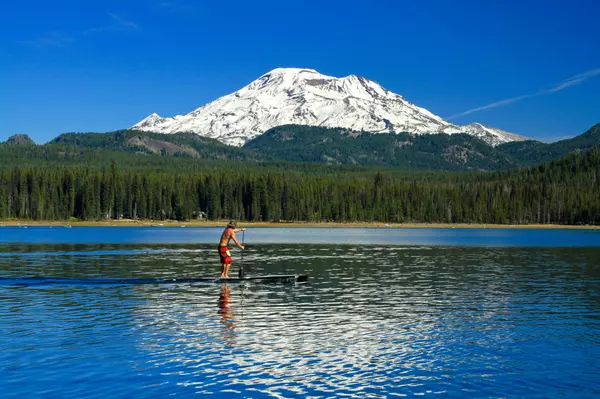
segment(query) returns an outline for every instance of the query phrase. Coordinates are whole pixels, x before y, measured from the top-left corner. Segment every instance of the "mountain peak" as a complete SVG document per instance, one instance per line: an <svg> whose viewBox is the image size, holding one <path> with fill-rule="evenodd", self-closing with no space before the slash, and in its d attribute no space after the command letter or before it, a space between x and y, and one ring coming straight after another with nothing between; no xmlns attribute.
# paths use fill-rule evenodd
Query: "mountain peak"
<svg viewBox="0 0 600 399"><path fill-rule="evenodd" d="M160 118L155 112L137 124L131 129L164 133L191 132L218 140L226 144L239 146L273 127L290 124L345 128L358 131L366 131L378 133L407 132L418 134L441 133L465 133L474 135L493 145L525 138L478 124L461 126L455 125L430 112L407 101L400 95L387 90L374 81L357 75L351 75L341 78L324 75L313 69L301 68L277 68L268 72L246 86L231 94L220 98L185 115L180 115L170 118Z"/></svg>
<svg viewBox="0 0 600 399"><path fill-rule="evenodd" d="M35 145L35 143L28 135L24 134L16 134L14 135L13 135L7 139L6 144L13 145Z"/></svg>

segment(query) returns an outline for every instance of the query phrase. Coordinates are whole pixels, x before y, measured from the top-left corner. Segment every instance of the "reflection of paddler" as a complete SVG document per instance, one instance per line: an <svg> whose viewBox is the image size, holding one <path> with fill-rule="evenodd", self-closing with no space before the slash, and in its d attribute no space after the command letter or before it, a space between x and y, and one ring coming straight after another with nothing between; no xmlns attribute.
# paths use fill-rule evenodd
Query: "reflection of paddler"
<svg viewBox="0 0 600 399"><path fill-rule="evenodd" d="M234 332L235 323L234 316L232 309L231 294L230 290L226 283L221 285L221 291L218 302L218 306L219 308L218 313L221 317L220 321L223 326L223 340L228 344L233 344Z"/></svg>
<svg viewBox="0 0 600 399"><path fill-rule="evenodd" d="M221 288L221 292L218 303L219 305L219 310L220 308L219 314L227 313L229 310L231 306L230 294L230 290L227 284L222 284Z"/></svg>

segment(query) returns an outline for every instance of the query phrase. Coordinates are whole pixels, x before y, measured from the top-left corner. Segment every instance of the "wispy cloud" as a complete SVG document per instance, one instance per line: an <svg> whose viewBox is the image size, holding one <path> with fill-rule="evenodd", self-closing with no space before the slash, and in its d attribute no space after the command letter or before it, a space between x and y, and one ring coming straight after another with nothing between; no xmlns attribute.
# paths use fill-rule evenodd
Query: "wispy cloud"
<svg viewBox="0 0 600 399"><path fill-rule="evenodd" d="M139 25L134 22L126 20L115 14L111 13L108 14L118 26L129 29L130 28L135 29L139 29Z"/></svg>
<svg viewBox="0 0 600 399"><path fill-rule="evenodd" d="M480 107L474 108L458 114L450 116L446 119L454 119L480 111L499 107L514 103L525 99L554 93L569 87L580 84L593 77L600 75L600 69L593 69L569 78L549 89L545 89L534 93L526 94L494 102Z"/></svg>
<svg viewBox="0 0 600 399"><path fill-rule="evenodd" d="M594 69L574 76L570 78L558 85L551 89L545 90L545 93L552 93L563 89L568 87L582 83L588 79L596 76L600 75L600 69Z"/></svg>
<svg viewBox="0 0 600 399"><path fill-rule="evenodd" d="M93 28L87 29L82 33L86 35L92 33L107 32L122 31L133 30L137 30L141 27L137 23L127 20L116 14L112 13L107 13L111 20L110 24L100 27Z"/></svg>
<svg viewBox="0 0 600 399"><path fill-rule="evenodd" d="M52 31L40 37L32 39L26 40L20 40L16 42L22 45L36 47L55 47L60 48L65 47L69 44L75 41L72 37L66 35L59 31Z"/></svg>

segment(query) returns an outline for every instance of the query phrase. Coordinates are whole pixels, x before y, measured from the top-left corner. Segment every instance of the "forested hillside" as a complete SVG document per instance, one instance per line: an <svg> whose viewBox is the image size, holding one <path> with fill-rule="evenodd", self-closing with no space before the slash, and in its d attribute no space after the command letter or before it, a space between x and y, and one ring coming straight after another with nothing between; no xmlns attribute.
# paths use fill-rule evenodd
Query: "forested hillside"
<svg viewBox="0 0 600 399"><path fill-rule="evenodd" d="M326 169L322 172L282 167L258 169L240 167L185 170L174 168L159 169L121 168L117 162L109 166L64 165L60 166L37 165L24 167L0 168L0 218L16 218L46 220L76 218L90 220L113 218L190 219L205 213L212 219L323 221L437 222L442 223L518 223L600 224L600 153L596 148L584 154L573 154L552 163L528 169L489 173L450 174L446 173L414 173L391 171Z"/></svg>
<svg viewBox="0 0 600 399"><path fill-rule="evenodd" d="M115 160L122 169L139 168L153 170L173 169L190 170L210 167L215 163L223 167L226 161L241 161L254 162L259 157L251 151L224 145L214 140L201 137L197 135L184 133L169 135L145 133L141 136L136 131L118 131L109 133L69 133L61 135L44 145L35 145L31 140L21 140L17 142L10 140L0 145L0 167L85 165L92 168L109 166Z"/></svg>
<svg viewBox="0 0 600 399"><path fill-rule="evenodd" d="M496 148L507 156L518 160L522 166L534 165L552 161L573 152L585 152L590 150L595 146L600 146L600 124L596 124L584 133L578 136L548 144L536 141L530 141L514 142L500 145Z"/></svg>
<svg viewBox="0 0 600 399"><path fill-rule="evenodd" d="M327 165L344 165L411 170L470 171L488 171L505 170L549 162L573 152L584 152L600 144L600 123L578 137L549 144L534 141L514 142L494 147L475 137L464 134L376 134L342 129L292 125L281 126L270 130L248 143L242 148L225 145L215 140L188 133L163 134L124 130L107 133L69 133L61 135L45 145L36 145L25 135L15 135L0 146L0 163L4 166L43 165L48 163L59 164L85 164L90 166L107 165L115 159L122 168L136 167L194 169L222 161L242 161L248 163L245 167L253 165L291 162Z"/></svg>
<svg viewBox="0 0 600 399"><path fill-rule="evenodd" d="M482 170L497 170L513 168L520 165L519 160L504 154L480 139L467 134L436 134L414 135L406 133L394 134L376 134L364 132L357 132L336 128L328 128L293 125L286 125L269 130L262 135L247 143L244 148L254 150L259 153L267 153L277 159L299 162L334 164L344 164L411 169L421 169L455 171Z"/></svg>

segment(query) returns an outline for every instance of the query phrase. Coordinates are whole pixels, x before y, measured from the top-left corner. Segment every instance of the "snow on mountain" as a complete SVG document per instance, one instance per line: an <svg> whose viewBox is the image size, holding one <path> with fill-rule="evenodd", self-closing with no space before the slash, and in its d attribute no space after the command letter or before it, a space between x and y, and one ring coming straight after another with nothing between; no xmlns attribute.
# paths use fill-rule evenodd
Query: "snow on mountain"
<svg viewBox="0 0 600 399"><path fill-rule="evenodd" d="M453 124L432 113L409 102L399 95L385 89L375 82L355 75L339 78L323 75L312 69L278 68L266 74L234 93L224 96L185 115L163 118L153 113L130 129L163 133L190 132L215 139L230 145L238 146L274 127L289 124L335 127L378 133L401 132L420 134L437 133L466 133L479 137L492 145L523 140L527 138L475 123L461 126Z"/></svg>

